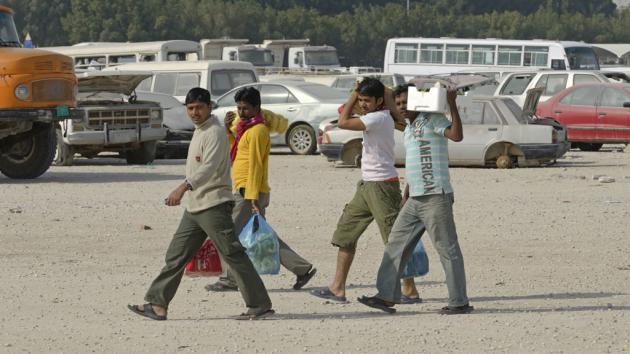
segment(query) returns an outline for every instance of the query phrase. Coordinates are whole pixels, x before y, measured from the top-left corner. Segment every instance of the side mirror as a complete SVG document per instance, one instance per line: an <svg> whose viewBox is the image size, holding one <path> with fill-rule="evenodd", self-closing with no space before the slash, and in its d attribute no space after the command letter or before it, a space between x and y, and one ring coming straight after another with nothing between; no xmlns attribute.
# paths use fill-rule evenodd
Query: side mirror
<svg viewBox="0 0 630 354"><path fill-rule="evenodd" d="M630 102L624 102L623 107L626 108L630 108Z"/></svg>

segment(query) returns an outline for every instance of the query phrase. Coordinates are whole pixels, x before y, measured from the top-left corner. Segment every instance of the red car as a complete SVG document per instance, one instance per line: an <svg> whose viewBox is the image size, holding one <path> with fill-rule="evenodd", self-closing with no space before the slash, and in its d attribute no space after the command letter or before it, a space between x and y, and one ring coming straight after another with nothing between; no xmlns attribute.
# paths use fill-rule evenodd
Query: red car
<svg viewBox="0 0 630 354"><path fill-rule="evenodd" d="M597 83L570 87L560 92L548 100L539 104L536 111L537 117L552 118L567 126L567 139L575 146L584 151L598 151L604 143L630 143L630 84L604 83Z"/></svg>

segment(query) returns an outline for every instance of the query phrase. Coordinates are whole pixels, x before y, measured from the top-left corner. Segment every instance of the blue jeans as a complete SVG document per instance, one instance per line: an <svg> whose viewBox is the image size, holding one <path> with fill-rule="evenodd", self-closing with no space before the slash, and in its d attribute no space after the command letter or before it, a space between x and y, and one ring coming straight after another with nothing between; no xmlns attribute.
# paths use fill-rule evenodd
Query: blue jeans
<svg viewBox="0 0 630 354"><path fill-rule="evenodd" d="M449 306L462 306L468 304L469 300L466 293L466 283L463 257L458 243L452 209L453 200L453 193L447 194L435 194L409 198L401 210L394 224L384 251L383 259L378 272L377 285L378 292L377 297L389 302L398 303L401 296L400 283L400 277L421 235L422 229L426 228L433 244L439 255L445 274L449 297Z"/></svg>

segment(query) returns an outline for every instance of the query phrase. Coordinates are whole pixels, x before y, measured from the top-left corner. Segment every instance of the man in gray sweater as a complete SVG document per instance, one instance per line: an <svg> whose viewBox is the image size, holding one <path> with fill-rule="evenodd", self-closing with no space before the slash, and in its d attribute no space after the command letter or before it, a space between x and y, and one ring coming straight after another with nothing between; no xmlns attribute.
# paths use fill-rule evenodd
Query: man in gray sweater
<svg viewBox="0 0 630 354"><path fill-rule="evenodd" d="M229 266L248 309L245 313L234 318L243 320L259 319L273 314L272 305L265 287L234 232L234 226L231 215L234 205L230 172L229 143L223 127L215 116L211 114L211 102L210 93L202 88L193 88L188 93L185 101L188 115L196 127L190 144L186 164L186 180L173 190L165 201L168 206L178 206L187 193L187 207L166 253L166 264L150 287L145 296L146 305L128 305L129 309L135 313L156 320L166 320L168 306L175 294L183 276L185 266L197 252L207 238L212 240L222 258Z"/></svg>

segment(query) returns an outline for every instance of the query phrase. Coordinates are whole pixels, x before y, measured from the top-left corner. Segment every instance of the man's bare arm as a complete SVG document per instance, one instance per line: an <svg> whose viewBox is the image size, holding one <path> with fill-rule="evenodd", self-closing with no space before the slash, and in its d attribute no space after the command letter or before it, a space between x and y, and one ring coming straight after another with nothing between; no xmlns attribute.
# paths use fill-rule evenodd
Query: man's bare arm
<svg viewBox="0 0 630 354"><path fill-rule="evenodd" d="M461 121L457 107L456 102L457 95L457 91L453 90L449 90L447 94L447 101L450 109L451 115L451 126L444 131L444 136L449 139L456 142L463 140L463 130Z"/></svg>

